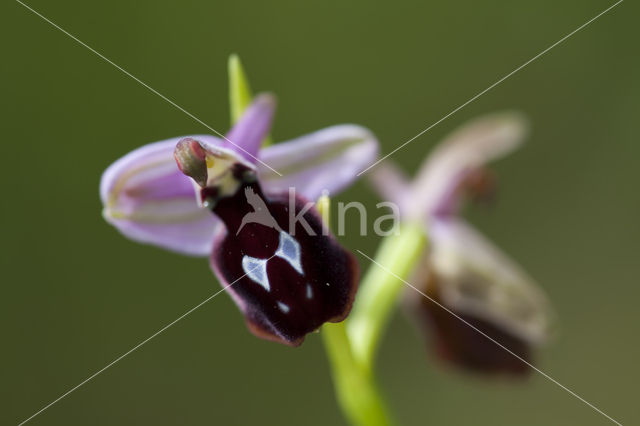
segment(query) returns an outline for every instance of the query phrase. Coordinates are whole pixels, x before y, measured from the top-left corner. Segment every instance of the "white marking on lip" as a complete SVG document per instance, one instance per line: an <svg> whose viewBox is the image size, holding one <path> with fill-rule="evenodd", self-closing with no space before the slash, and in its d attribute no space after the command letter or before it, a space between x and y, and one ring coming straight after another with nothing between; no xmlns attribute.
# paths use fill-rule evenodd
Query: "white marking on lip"
<svg viewBox="0 0 640 426"><path fill-rule="evenodd" d="M277 304L279 308L283 313L287 313L290 311L290 307L287 305L279 301L278 300Z"/></svg>
<svg viewBox="0 0 640 426"><path fill-rule="evenodd" d="M304 274L301 262L301 248L299 243L290 235L280 230L279 239L279 246L275 254L277 256L285 260L298 272L302 275Z"/></svg>
<svg viewBox="0 0 640 426"><path fill-rule="evenodd" d="M242 267L247 276L252 280L260 285L268 291L270 291L270 285L267 273L267 259L260 259L245 255L242 260Z"/></svg>
<svg viewBox="0 0 640 426"><path fill-rule="evenodd" d="M306 289L306 295L307 299L312 299L313 297L313 293L312 288L310 284L307 284Z"/></svg>

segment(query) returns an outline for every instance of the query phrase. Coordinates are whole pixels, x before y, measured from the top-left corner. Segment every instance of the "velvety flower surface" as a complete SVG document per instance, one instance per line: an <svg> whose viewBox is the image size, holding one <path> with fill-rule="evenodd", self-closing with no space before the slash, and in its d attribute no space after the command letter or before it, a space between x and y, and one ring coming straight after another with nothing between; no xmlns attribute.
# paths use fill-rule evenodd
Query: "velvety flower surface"
<svg viewBox="0 0 640 426"><path fill-rule="evenodd" d="M367 129L354 125L335 126L260 150L261 142L268 134L275 109L275 99L270 95L259 95L224 139L206 135L196 135L172 139L144 146L128 154L110 166L103 175L100 189L105 218L129 238L190 255L209 256L213 271L244 314L250 330L258 336L290 345L299 345L307 333L316 330L323 322L343 320L350 310L358 280L358 268L353 256L341 247L325 228L317 212L309 202L318 198L323 191L338 192L355 180L357 172L374 160L377 154L377 141Z"/></svg>
<svg viewBox="0 0 640 426"><path fill-rule="evenodd" d="M438 146L425 161L415 180L411 182L393 165L382 163L372 176L374 185L384 197L396 202L405 219L422 221L432 244L412 281L421 291L450 311L444 309L415 291L407 292L407 300L412 314L420 328L424 330L439 357L455 365L468 369L486 372L522 373L528 371L527 365L468 325L472 325L525 360L530 360L532 349L543 342L548 333L550 313L545 295L530 277L504 253L456 214L464 197L479 198L492 196L494 179L485 167L487 163L508 153L520 145L526 132L525 121L517 114L506 113L486 116L473 121L452 134ZM451 312L465 320L468 324L455 317Z"/></svg>

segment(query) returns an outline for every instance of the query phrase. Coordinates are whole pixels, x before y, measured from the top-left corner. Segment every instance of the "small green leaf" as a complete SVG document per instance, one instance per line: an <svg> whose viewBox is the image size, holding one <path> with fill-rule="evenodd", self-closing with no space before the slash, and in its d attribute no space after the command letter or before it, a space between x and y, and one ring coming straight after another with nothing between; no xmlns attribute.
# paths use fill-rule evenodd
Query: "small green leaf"
<svg viewBox="0 0 640 426"><path fill-rule="evenodd" d="M229 56L228 65L229 87L229 94L231 118L231 125L234 125L242 115L244 111L251 102L252 98L251 90L245 73L238 55L234 54Z"/></svg>
<svg viewBox="0 0 640 426"><path fill-rule="evenodd" d="M233 126L239 119L252 101L252 92L245 72L239 57L237 54L231 54L228 60L229 92L230 111L231 125ZM271 144L271 138L268 136L263 142L262 146L267 146Z"/></svg>

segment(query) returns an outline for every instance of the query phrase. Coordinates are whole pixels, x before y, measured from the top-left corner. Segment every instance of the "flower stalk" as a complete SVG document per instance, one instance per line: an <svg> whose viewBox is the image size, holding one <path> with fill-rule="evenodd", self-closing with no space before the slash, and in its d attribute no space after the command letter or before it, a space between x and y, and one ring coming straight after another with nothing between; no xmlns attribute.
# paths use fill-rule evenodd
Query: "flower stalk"
<svg viewBox="0 0 640 426"><path fill-rule="evenodd" d="M385 426L391 423L385 404L376 384L371 370L364 368L354 354L344 321L339 323L328 323L323 326L321 334L332 370L332 376L337 399L341 408L351 423L358 426ZM327 195L323 195L317 200L316 207L322 218L326 227L330 226L329 219L330 199Z"/></svg>
<svg viewBox="0 0 640 426"><path fill-rule="evenodd" d="M384 266L388 271L383 270L380 266L372 264L361 282L357 297L347 323L347 331L354 355L360 364L367 370L372 369L379 343L383 333L405 285L399 277L407 281L422 257L427 246L427 238L423 224L407 222L399 224L399 233L383 239L375 257L375 261Z"/></svg>
<svg viewBox="0 0 640 426"><path fill-rule="evenodd" d="M352 424L358 426L386 426L393 424L376 384L371 370L365 368L359 363L354 355L344 322L333 324L325 324L322 329L322 337L332 369L332 376L337 399L340 406L345 415Z"/></svg>

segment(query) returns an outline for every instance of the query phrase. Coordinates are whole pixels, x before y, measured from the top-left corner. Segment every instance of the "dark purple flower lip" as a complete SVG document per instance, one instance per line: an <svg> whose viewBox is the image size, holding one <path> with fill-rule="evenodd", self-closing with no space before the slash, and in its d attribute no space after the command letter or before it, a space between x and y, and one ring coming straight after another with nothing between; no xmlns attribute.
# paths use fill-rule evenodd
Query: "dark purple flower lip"
<svg viewBox="0 0 640 426"><path fill-rule="evenodd" d="M219 188L203 188L202 199L222 221L226 227L216 238L215 248L210 259L212 268L224 286L234 283L228 290L245 316L249 330L259 337L293 346L301 345L307 333L317 330L324 322L341 322L350 311L357 288L359 272L354 256L341 247L326 231L316 210L304 210L309 201L301 197L291 199L288 194L265 195L257 181L243 165L235 165L232 173L241 183L233 195L220 195ZM291 212L302 217L291 227Z"/></svg>
<svg viewBox="0 0 640 426"><path fill-rule="evenodd" d="M495 375L526 376L531 372L529 366L494 342L498 342L528 363L532 363L531 356L532 348L530 343L495 322L482 318L471 312L461 311L452 306L447 306L446 301L442 298L440 278L430 273L428 283L424 284L425 292L432 300L422 297L412 300L410 305L412 315L418 327L426 336L426 340L430 342L429 346L441 361L464 370L484 374ZM452 311L458 318L437 305L434 301ZM490 337L493 341L482 335L478 330Z"/></svg>

